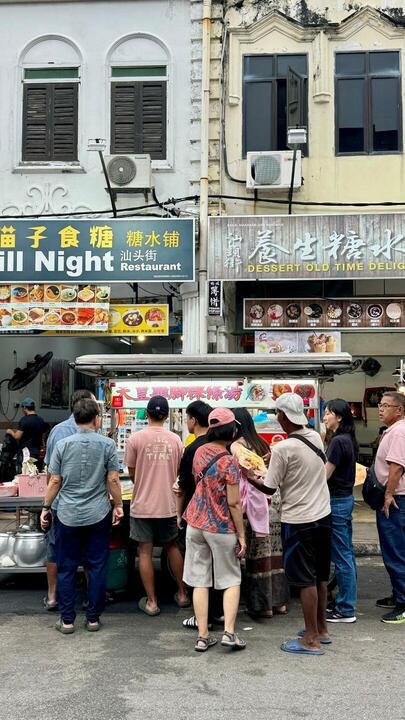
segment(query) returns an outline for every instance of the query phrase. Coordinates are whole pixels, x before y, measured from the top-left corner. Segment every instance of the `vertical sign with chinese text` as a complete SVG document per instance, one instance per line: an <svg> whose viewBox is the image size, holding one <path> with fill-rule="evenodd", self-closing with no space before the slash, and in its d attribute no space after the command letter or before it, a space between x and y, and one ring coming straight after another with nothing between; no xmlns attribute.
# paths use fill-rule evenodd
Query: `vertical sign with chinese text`
<svg viewBox="0 0 405 720"><path fill-rule="evenodd" d="M212 280L208 282L208 317L221 317L223 312L222 287L222 281Z"/></svg>

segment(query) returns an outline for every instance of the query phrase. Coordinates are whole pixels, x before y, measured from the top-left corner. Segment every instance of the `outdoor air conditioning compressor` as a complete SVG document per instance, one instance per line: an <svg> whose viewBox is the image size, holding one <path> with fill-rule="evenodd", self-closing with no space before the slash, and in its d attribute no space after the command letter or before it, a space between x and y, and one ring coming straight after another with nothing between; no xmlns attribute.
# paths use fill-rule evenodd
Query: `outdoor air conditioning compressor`
<svg viewBox="0 0 405 720"><path fill-rule="evenodd" d="M258 189L263 189L280 190L289 188L291 184L291 180L293 164L293 151L263 151L261 152L248 152L246 162L247 175L246 176L246 187L251 190ZM301 151L297 151L296 157L293 188L300 188L302 183L301 174Z"/></svg>
<svg viewBox="0 0 405 720"><path fill-rule="evenodd" d="M150 189L153 185L151 167L151 158L149 154L143 154L141 155L115 155L105 156L105 160L106 168L110 183L113 188L138 189Z"/></svg>

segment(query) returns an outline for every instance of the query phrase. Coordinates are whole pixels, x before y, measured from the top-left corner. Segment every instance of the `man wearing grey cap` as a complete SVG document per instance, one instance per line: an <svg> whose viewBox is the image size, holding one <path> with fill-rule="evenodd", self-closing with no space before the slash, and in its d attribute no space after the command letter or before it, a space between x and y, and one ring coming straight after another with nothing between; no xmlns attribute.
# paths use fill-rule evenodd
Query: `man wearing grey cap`
<svg viewBox="0 0 405 720"><path fill-rule="evenodd" d="M27 397L22 400L21 405L23 416L20 420L16 430L7 429L6 433L10 435L19 442L20 448L28 448L31 457L37 460L38 469L41 470L42 460L39 464L40 451L43 446L43 437L47 428L45 421L36 413L35 402L32 398Z"/></svg>
<svg viewBox="0 0 405 720"><path fill-rule="evenodd" d="M324 654L323 646L331 643L326 625L327 583L329 577L331 532L330 502L322 440L317 432L308 428L302 398L296 393L285 393L276 400L277 420L289 437L272 447L269 467L264 480L253 480L254 484L268 494L273 494L279 487L281 496L281 512L284 565L288 582L299 589L305 624L305 629L298 632L298 638L282 642L281 649L285 652L316 655Z"/></svg>

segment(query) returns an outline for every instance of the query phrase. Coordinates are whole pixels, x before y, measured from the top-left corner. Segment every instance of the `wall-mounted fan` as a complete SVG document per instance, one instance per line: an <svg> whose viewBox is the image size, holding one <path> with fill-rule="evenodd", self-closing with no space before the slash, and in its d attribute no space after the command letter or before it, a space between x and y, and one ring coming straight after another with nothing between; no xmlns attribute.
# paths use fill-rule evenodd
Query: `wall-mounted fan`
<svg viewBox="0 0 405 720"><path fill-rule="evenodd" d="M44 355L35 355L34 360L27 362L26 367L22 369L18 367L14 370L13 378L8 379L8 384L7 386L10 391L15 391L23 388L34 380L40 370L46 366L53 356L53 352L49 351Z"/></svg>

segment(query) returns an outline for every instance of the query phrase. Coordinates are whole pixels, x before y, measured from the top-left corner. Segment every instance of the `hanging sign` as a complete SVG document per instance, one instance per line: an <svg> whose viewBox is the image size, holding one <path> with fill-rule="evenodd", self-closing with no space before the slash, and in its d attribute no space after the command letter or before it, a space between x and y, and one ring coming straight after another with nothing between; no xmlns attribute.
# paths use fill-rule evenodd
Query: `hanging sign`
<svg viewBox="0 0 405 720"><path fill-rule="evenodd" d="M222 295L222 281L214 280L208 282L208 317L221 317L223 311L222 302L223 304Z"/></svg>

